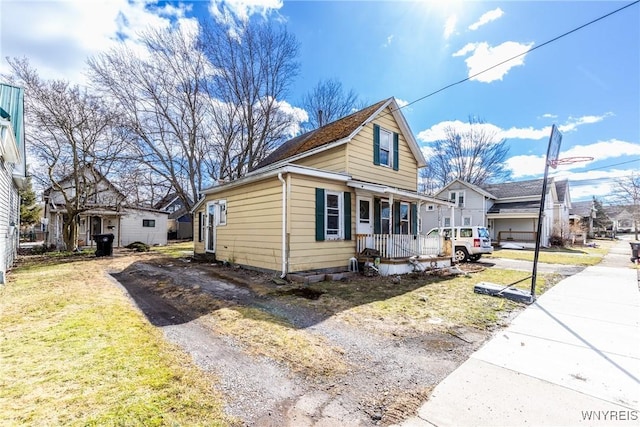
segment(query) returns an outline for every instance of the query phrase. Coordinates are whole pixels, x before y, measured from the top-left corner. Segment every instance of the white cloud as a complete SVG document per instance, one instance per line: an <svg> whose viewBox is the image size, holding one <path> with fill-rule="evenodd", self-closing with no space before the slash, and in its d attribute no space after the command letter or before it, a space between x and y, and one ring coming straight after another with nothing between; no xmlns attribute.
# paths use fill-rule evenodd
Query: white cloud
<svg viewBox="0 0 640 427"><path fill-rule="evenodd" d="M446 138L446 133L447 129L452 128L456 129L461 133L467 133L470 129L471 125L467 122L465 122L458 120L453 121L446 121L438 123L429 128L418 133L417 138L419 141L426 142L434 142L438 140L442 140ZM477 123L473 125L475 130L482 130L487 134L495 134L498 139L504 138L502 135L503 130L499 127L490 123Z"/></svg>
<svg viewBox="0 0 640 427"><path fill-rule="evenodd" d="M234 18L246 22L251 15L258 14L264 16L268 15L272 12L283 8L283 0L210 0L209 10L212 16L217 20L228 24L232 24Z"/></svg>
<svg viewBox="0 0 640 427"><path fill-rule="evenodd" d="M559 157L560 159L572 157L592 157L593 159L571 164L558 165L556 172L564 172L583 168L594 162L613 158L633 156L640 156L640 145L615 139L605 141L600 141L593 144L585 145L577 145L560 152ZM513 177L517 179L523 177L540 176L544 171L546 155L524 155L514 156L506 160L508 168L512 170Z"/></svg>
<svg viewBox="0 0 640 427"><path fill-rule="evenodd" d="M625 156L640 156L640 145L614 139L603 141L588 145L576 145L565 151L561 151L559 158L574 157L593 157L595 161L618 157Z"/></svg>
<svg viewBox="0 0 640 427"><path fill-rule="evenodd" d="M401 109L409 104L409 101L404 100L397 98L396 97L396 102Z"/></svg>
<svg viewBox="0 0 640 427"><path fill-rule="evenodd" d="M293 106L286 101L278 101L277 105L279 112L292 118L290 126L284 131L284 134L289 137L293 137L300 134L301 128L301 123L307 122L309 118L307 113L304 109Z"/></svg>
<svg viewBox="0 0 640 427"><path fill-rule="evenodd" d="M385 43L381 46L385 48L390 46L394 37L394 35L389 35L386 39Z"/></svg>
<svg viewBox="0 0 640 427"><path fill-rule="evenodd" d="M445 25L443 35L444 39L447 40L454 33L457 22L457 16L455 15L450 15L445 23Z"/></svg>
<svg viewBox="0 0 640 427"><path fill-rule="evenodd" d="M562 171L558 173L550 174L550 176L555 176L559 179L568 179L571 197L571 201L587 200L592 199L594 196L600 200L605 201L615 193L615 180L630 175L634 170L629 170L613 169L605 171L601 170L580 172L570 172Z"/></svg>
<svg viewBox="0 0 640 427"><path fill-rule="evenodd" d="M529 50L533 45L533 43L524 44L512 41L508 41L493 47L486 42L474 43L469 43L461 49L453 54L454 57L461 56L465 56L472 52L472 55L465 59L468 69L468 76L473 80L488 83L497 80L502 80L511 68L524 64L524 59L525 55L514 57ZM505 64L496 65L508 60Z"/></svg>
<svg viewBox="0 0 640 427"><path fill-rule="evenodd" d="M479 20L469 26L469 30L475 31L480 27L490 22L500 18L505 13L499 8L495 9L487 12L482 15Z"/></svg>
<svg viewBox="0 0 640 427"><path fill-rule="evenodd" d="M550 113L546 113L542 115L542 118L549 118L554 119L558 117L559 116Z"/></svg>
<svg viewBox="0 0 640 427"><path fill-rule="evenodd" d="M579 118L570 117L567 123L558 126L558 130L564 133L573 131L577 129L577 127L583 124L591 124L596 123L601 121L605 118L613 115L613 113L609 112L599 116L592 116L594 115L587 116L577 117Z"/></svg>
<svg viewBox="0 0 640 427"><path fill-rule="evenodd" d="M42 77L66 79L76 83L83 83L86 79L82 73L87 58L110 47L119 40L135 38L139 31L149 28L164 28L176 22L184 22L186 12L190 6L171 6L157 7L155 1L145 0L116 0L104 1L68 0L70 1L41 2L15 1L3 2L0 23L2 30L2 56L17 57L27 57ZM4 60L0 65L0 72L9 72L8 64Z"/></svg>
<svg viewBox="0 0 640 427"><path fill-rule="evenodd" d="M541 128L527 127L522 128L514 127L507 129L503 129L496 125L489 123L474 126L480 126L488 132L496 133L496 137L500 139L524 139L535 140L548 139L551 132L551 126L546 126ZM445 130L450 127L458 129L463 132L469 129L469 123L456 120L454 121L446 121L434 124L431 128L419 132L417 136L418 140L424 142L433 142L437 140L444 139L446 135ZM565 123L558 125L559 130L564 133L575 131L580 126L599 122L613 115L609 112L601 115L592 115L577 117L570 117Z"/></svg>

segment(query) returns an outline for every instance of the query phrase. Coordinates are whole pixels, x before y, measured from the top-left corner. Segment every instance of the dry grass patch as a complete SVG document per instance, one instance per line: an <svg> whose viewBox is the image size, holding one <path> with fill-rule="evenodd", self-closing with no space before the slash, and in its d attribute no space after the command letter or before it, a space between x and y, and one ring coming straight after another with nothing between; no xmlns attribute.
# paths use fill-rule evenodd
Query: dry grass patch
<svg viewBox="0 0 640 427"><path fill-rule="evenodd" d="M60 258L61 264L26 262L11 273L9 283L0 289L0 425L227 425L230 421L223 416L220 395L213 389L214 379L201 373L184 353L166 343L160 331L152 327L130 302L120 289L105 277L104 271L113 260L79 257L80 261L72 258Z"/></svg>
<svg viewBox="0 0 640 427"><path fill-rule="evenodd" d="M216 298L198 286L186 286L176 285L169 280L156 283L147 283L147 287L160 295L174 307L191 318L197 318L216 333L232 337L242 344L249 354L267 357L286 364L291 370L311 376L329 376L344 373L348 368L342 357L344 351L332 345L323 337L295 327L283 318L259 308L234 303Z"/></svg>
<svg viewBox="0 0 640 427"><path fill-rule="evenodd" d="M329 376L343 374L349 369L343 358L343 350L330 344L325 338L293 327L283 320L258 309L245 307L228 307L211 314L208 320L218 332L234 337L242 342L252 354L264 356L285 363L291 370L311 376Z"/></svg>
<svg viewBox="0 0 640 427"><path fill-rule="evenodd" d="M360 276L348 282L323 282L305 286L322 294L316 301L293 296L289 289L282 289L275 292L282 298L294 299L296 304L304 304L312 306L330 315L334 314L348 322L378 332L404 333L444 331L460 327L485 330L504 325L511 312L520 309L524 306L506 299L477 294L473 292L474 285L482 281L506 285L526 277L527 273L509 270L486 270L462 276L444 278L419 274L402 276L397 278L385 277L364 278ZM537 291L542 292L550 283L549 278L538 277ZM528 290L530 281L525 281L516 286Z"/></svg>

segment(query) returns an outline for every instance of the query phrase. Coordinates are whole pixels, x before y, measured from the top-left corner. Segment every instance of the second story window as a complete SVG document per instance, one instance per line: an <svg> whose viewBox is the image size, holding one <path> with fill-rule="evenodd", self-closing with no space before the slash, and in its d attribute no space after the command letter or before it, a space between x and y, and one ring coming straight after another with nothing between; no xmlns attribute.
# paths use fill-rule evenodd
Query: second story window
<svg viewBox="0 0 640 427"><path fill-rule="evenodd" d="M463 191L450 191L449 194L449 201L456 204L459 207L464 207L465 205L465 192Z"/></svg>
<svg viewBox="0 0 640 427"><path fill-rule="evenodd" d="M392 133L380 128L380 146L379 148L380 164L386 166L390 167L392 164L393 151L392 150Z"/></svg>
<svg viewBox="0 0 640 427"><path fill-rule="evenodd" d="M399 134L383 128L376 124L373 125L373 159L375 165L384 166L391 168L396 171L399 170Z"/></svg>

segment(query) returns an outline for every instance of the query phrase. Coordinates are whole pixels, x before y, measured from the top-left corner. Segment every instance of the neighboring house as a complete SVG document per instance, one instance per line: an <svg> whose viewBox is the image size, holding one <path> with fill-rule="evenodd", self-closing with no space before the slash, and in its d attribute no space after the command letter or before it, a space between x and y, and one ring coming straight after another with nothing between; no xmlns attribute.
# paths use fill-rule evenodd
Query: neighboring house
<svg viewBox="0 0 640 427"><path fill-rule="evenodd" d="M5 283L6 272L11 268L17 255L19 243L20 213L20 204L19 189L23 187L26 181L26 153L24 141L24 92L22 88L0 83L0 238L0 284Z"/></svg>
<svg viewBox="0 0 640 427"><path fill-rule="evenodd" d="M177 239L191 239L193 236L193 229L192 216L185 206L181 199L175 193L171 193L164 197L161 201L154 205L155 209L168 212L167 233L168 239L172 240Z"/></svg>
<svg viewBox="0 0 640 427"><path fill-rule="evenodd" d="M461 226L486 226L489 230L492 240L500 244L506 241L521 243L527 245L535 244L543 180L532 180L475 186L460 180L454 180L436 194L437 198L455 201L456 207L453 216L447 211L426 205L421 213L423 218L423 231L436 227ZM549 178L542 225L541 244L547 247L551 235L569 239L569 210L571 206L568 181Z"/></svg>
<svg viewBox="0 0 640 427"><path fill-rule="evenodd" d="M593 220L596 214L596 210L592 200L572 202L569 218L573 244L574 243L586 243L587 236L593 236Z"/></svg>
<svg viewBox="0 0 640 427"><path fill-rule="evenodd" d="M634 217L634 212L638 212L639 208L632 205L612 205L608 206L604 206L603 208L608 218L612 221L611 230L614 233L634 233L636 229L640 229L639 219L640 213L637 213Z"/></svg>
<svg viewBox="0 0 640 427"><path fill-rule="evenodd" d="M113 247L125 246L133 242L138 241L151 245L167 245L167 221L168 213L146 208L127 206L125 202L125 196L102 175L94 168L90 166L83 169L85 176L84 182L90 183L89 187L78 192L75 187L74 181L71 176L64 179L59 183L65 194L73 196L78 194L85 199L83 204L87 209L80 214L78 220L78 247L94 246L93 236L99 234L114 234ZM50 187L44 191L45 208L44 215L47 228L45 235L45 243L54 245L60 248L64 248L64 241L62 232L63 220L67 213L63 193Z"/></svg>
<svg viewBox="0 0 640 427"><path fill-rule="evenodd" d="M458 226L487 226L487 210L492 205L496 197L479 187L461 180L457 179L447 185L435 195L436 198L449 201L455 204L455 208L452 214L451 209L433 204L428 204L423 207L422 216L423 219L421 233L427 233L431 228Z"/></svg>
<svg viewBox="0 0 640 427"><path fill-rule="evenodd" d="M345 269L353 258L370 248L378 252L381 259L380 274L393 274L413 271L411 256L427 258L435 263L448 264L451 257L438 258L444 251L441 240L419 235L419 208L424 204L453 205L418 193L418 168L425 166L425 159L395 100L389 98L341 119L287 141L244 177L232 182L207 189L194 208L194 250L196 255L208 255L216 259L261 269L280 272L283 277L288 273L320 270Z"/></svg>

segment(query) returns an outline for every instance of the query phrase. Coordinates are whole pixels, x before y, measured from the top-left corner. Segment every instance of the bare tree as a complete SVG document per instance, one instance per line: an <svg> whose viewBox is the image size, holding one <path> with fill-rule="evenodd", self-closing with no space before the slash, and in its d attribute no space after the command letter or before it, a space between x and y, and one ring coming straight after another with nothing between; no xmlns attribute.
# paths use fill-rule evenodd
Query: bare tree
<svg viewBox="0 0 640 427"><path fill-rule="evenodd" d="M307 129L312 130L320 127L326 124L351 114L354 110L358 110L362 103L358 99L356 93L352 90L345 92L341 82L334 78L321 81L303 97L302 105L309 115Z"/></svg>
<svg viewBox="0 0 640 427"><path fill-rule="evenodd" d="M292 126L296 121L290 110L284 107L281 101L286 95L290 84L298 73L299 65L296 61L298 45L294 37L283 28L277 28L268 22L252 21L238 23L234 31L229 31L227 27L212 25L203 30L202 45L207 57L216 71L209 86L210 96L215 100L210 135L218 141L211 147L216 150L220 178L232 180L242 176L254 167L273 150L292 135Z"/></svg>
<svg viewBox="0 0 640 427"><path fill-rule="evenodd" d="M481 185L489 182L505 180L510 177L510 171L503 165L508 153L507 139L499 139L496 132L487 128L483 121L471 116L466 129L457 129L451 125L445 129L446 139L436 141L432 146L433 154L428 160L427 170L424 174L426 179L430 179L442 187L454 179L460 179L475 185Z"/></svg>
<svg viewBox="0 0 640 427"><path fill-rule="evenodd" d="M63 80L42 80L26 59L7 59L13 71L13 79L25 88L26 141L37 164L44 166L32 171L33 176L43 185L60 194L64 201L66 213L63 217L63 239L67 249L76 249L78 230L77 223L78 214L96 206L91 202L99 190L99 185L110 172L123 148L124 136L117 125L117 116L107 108L103 99Z"/></svg>
<svg viewBox="0 0 640 427"><path fill-rule="evenodd" d="M198 44L197 35L191 31L180 29L154 29L140 35L144 50L142 54L122 45L88 60L93 85L115 99L123 126L133 137L127 151L129 159L140 163L172 186L187 208L196 200L201 189L212 182L212 177L204 174L203 169L215 176L216 168L205 166L213 164L205 135L203 122L207 119L210 102L205 86L212 71Z"/></svg>
<svg viewBox="0 0 640 427"><path fill-rule="evenodd" d="M628 176L615 180L614 194L618 203L625 206L629 211L632 217L633 228L635 235L635 240L638 240L640 224L640 174L638 174L633 172Z"/></svg>

